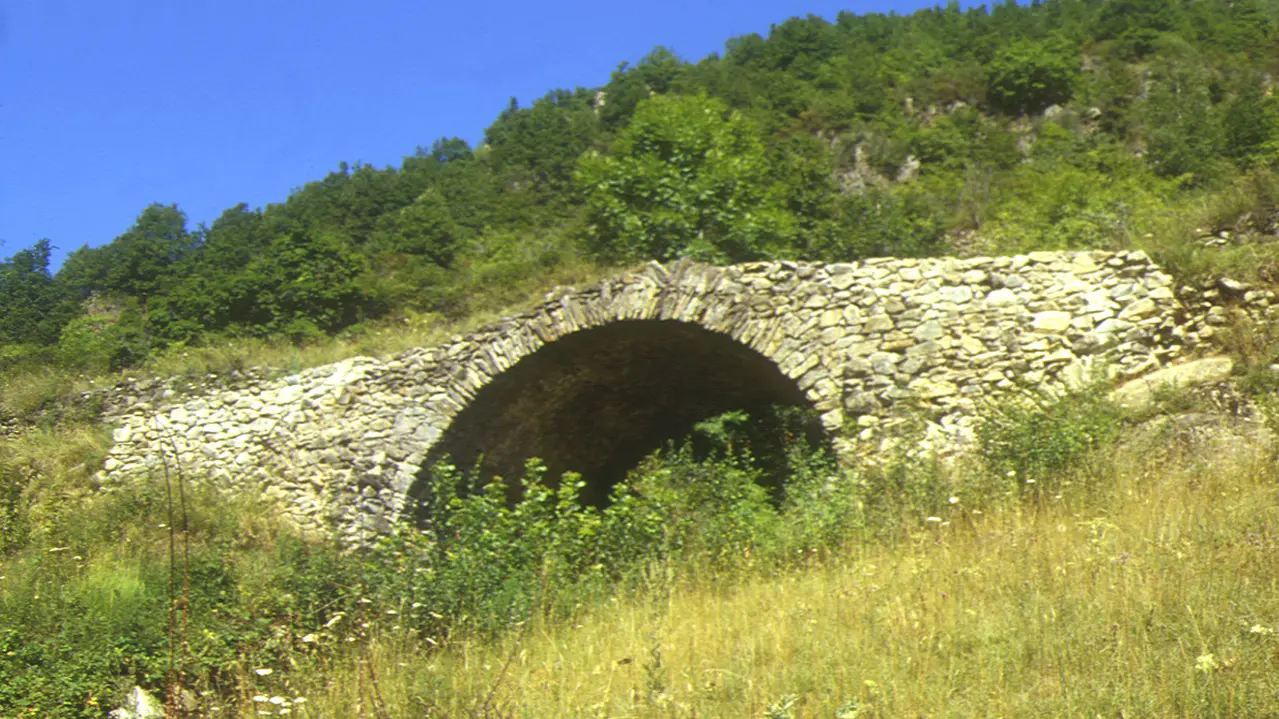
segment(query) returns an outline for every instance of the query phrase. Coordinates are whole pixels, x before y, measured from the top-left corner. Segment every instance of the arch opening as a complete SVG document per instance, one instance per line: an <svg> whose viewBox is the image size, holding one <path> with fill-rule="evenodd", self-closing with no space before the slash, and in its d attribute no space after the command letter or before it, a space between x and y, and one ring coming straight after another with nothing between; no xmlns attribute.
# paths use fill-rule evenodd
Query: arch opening
<svg viewBox="0 0 1279 719"><path fill-rule="evenodd" d="M689 434L699 421L737 409L752 415L768 415L776 407L812 408L803 391L768 358L731 338L693 324L668 320L626 320L577 332L549 343L486 384L455 418L429 454L409 496L413 506L428 492L431 468L446 457L461 470L477 468L485 480L499 475L508 481L508 498L519 499L518 481L528 457L540 457L546 465L548 482L555 482L566 470L580 473L586 481L582 501L601 507L615 485L652 452ZM815 418L802 429L811 444L824 444L828 440Z"/></svg>

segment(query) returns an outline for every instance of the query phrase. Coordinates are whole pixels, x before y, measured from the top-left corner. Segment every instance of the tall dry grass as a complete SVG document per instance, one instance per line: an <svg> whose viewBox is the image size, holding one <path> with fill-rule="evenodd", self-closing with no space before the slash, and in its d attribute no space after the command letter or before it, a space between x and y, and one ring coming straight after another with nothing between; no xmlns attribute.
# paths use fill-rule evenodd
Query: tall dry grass
<svg viewBox="0 0 1279 719"><path fill-rule="evenodd" d="M533 620L527 631L495 643L461 640L439 650L380 619L370 626L366 647L309 684L309 697L293 712L305 716L363 716L532 717L1015 717L1072 716L1248 717L1279 716L1279 477L1271 455L1240 446L1163 461L1134 456L1117 457L1101 490L1065 489L1061 497L980 514L957 506L944 521L922 521L885 539L854 545L806 568L736 581L698 581L656 572L647 589L553 626ZM379 688L384 713L374 714L373 684Z"/></svg>

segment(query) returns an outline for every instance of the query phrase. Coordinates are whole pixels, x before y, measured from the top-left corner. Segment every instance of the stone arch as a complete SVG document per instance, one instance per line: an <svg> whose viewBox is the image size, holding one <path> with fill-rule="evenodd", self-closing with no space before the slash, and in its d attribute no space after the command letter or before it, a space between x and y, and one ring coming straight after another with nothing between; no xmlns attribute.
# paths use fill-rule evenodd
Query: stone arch
<svg viewBox="0 0 1279 719"><path fill-rule="evenodd" d="M803 406L811 404L797 385L765 357L729 338L692 324L667 320L625 320L577 332L546 345L491 381L458 413L427 456L425 468L446 456L465 469L483 459L480 469L487 476L519 477L525 460L533 455L544 459L551 479L571 470L582 473L589 481L583 499L594 504L602 503L612 485L651 451L690 432L697 421L737 408L756 415L773 406Z"/></svg>
<svg viewBox="0 0 1279 719"><path fill-rule="evenodd" d="M841 401L836 387L804 380L814 367L796 334L797 327L775 313L772 305L748 301L733 290L744 270L683 263L667 267L651 265L591 287L555 297L537 308L436 350L436 357L451 357L446 376L426 380L446 389L435 396L431 437L414 455L420 460L414 479L404 487L406 511L423 492L435 460L447 455L460 467L471 467L482 454L482 472L516 477L529 455L543 458L552 478L569 469L604 479L588 488L586 501L600 502L616 479L664 441L684 435L701 419L732 409L756 412L769 405L804 406L827 412Z"/></svg>

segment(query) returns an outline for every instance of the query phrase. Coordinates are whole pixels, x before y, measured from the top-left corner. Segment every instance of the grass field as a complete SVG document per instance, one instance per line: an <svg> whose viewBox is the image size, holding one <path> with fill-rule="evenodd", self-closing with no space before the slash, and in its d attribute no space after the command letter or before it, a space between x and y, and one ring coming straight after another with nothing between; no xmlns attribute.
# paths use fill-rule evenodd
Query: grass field
<svg viewBox="0 0 1279 719"><path fill-rule="evenodd" d="M1142 421L1067 401L1082 412L1043 425L1027 415L1007 425L1002 462L1042 469L1041 459L1087 454L1086 461L1008 493L1004 473L976 465L944 479L925 473L866 490L878 519L813 552L778 562L775 543L714 571L689 554L648 566L639 579L591 594L570 614L532 612L521 627L498 633L420 634L407 619L407 604L384 592L365 603L365 569L330 546L307 546L259 502L193 495L193 632L188 657L194 716L409 717L1171 717L1279 717L1279 466L1274 449L1243 440L1219 445L1158 437L1153 445L1115 445L1110 430ZM71 424L40 428L0 448L0 717L101 717L136 682L158 691L168 682L170 582L187 580L170 572L172 518L155 487L134 498L100 494L91 478L109 445L107 427ZM247 341L189 351L156 371L214 372L261 361L290 370L358 353L381 354L438 340L445 327L387 324L305 349ZM1246 327L1231 345L1250 368L1242 383L1274 406L1273 335ZM1159 413L1197 410L1193 399L1171 397ZM56 394L33 386L31 397Z"/></svg>
<svg viewBox="0 0 1279 719"><path fill-rule="evenodd" d="M291 707L300 716L602 717L1279 717L1279 472L1271 456L1236 447L1228 455L1212 452L1168 460L1117 456L1101 482L980 514L956 503L946 517L923 518L888 536L852 544L789 570L717 578L656 569L646 588L552 625L536 621L502 641L460 640L436 648L384 619L370 624L364 648L333 660L324 676L257 677L251 691L303 694L307 701ZM274 705L249 700L241 717Z"/></svg>

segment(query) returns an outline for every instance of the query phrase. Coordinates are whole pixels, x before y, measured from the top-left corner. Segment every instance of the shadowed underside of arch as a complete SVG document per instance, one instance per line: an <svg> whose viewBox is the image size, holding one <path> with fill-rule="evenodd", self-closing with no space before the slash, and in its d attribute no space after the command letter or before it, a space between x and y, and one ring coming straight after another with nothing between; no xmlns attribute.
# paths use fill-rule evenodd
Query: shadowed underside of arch
<svg viewBox="0 0 1279 719"><path fill-rule="evenodd" d="M552 479L569 470L581 473L588 482L583 500L596 504L604 502L612 486L644 457L667 441L687 434L699 420L730 410L761 412L773 406L810 406L803 391L769 359L731 338L690 323L667 320L626 320L576 332L550 343L521 360L487 384L457 416L433 448L410 496L421 497L429 481L429 469L446 456L459 468L478 467L484 476L520 477L526 459L539 456L546 464Z"/></svg>

